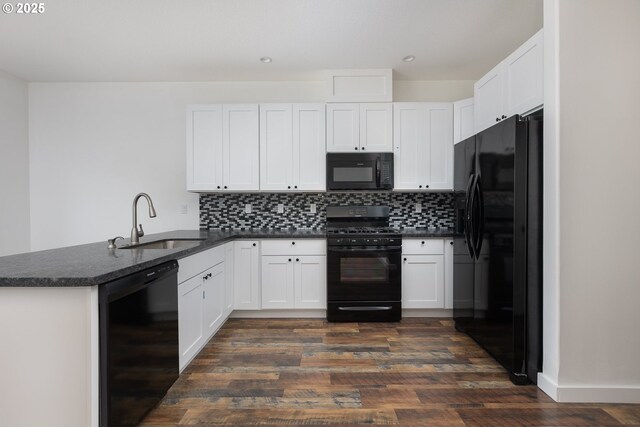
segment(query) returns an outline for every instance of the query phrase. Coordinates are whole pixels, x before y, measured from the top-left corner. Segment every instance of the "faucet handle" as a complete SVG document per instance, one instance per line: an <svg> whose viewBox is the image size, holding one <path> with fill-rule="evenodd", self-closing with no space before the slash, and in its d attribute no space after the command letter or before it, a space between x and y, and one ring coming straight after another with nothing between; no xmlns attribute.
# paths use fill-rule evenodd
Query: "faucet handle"
<svg viewBox="0 0 640 427"><path fill-rule="evenodd" d="M108 249L116 249L117 247L115 243L116 243L117 239L125 239L121 236L118 236L112 239L108 239Z"/></svg>
<svg viewBox="0 0 640 427"><path fill-rule="evenodd" d="M143 224L139 224L138 233L138 237L143 237L144 235L144 231L142 225Z"/></svg>

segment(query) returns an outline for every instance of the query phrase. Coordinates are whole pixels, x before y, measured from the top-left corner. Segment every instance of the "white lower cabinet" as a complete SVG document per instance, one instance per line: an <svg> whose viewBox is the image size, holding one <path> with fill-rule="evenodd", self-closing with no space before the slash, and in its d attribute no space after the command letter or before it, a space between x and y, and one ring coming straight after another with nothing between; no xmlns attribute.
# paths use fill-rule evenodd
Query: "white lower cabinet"
<svg viewBox="0 0 640 427"><path fill-rule="evenodd" d="M447 239L403 239L402 286L402 307L409 309L421 308L438 309L451 308L452 302L452 277L447 277L452 275L452 250L449 248L451 241Z"/></svg>
<svg viewBox="0 0 640 427"><path fill-rule="evenodd" d="M259 263L260 250L259 241L242 240L233 242L234 246L234 310L259 310L261 307Z"/></svg>
<svg viewBox="0 0 640 427"><path fill-rule="evenodd" d="M206 336L209 337L221 326L224 321L225 297L225 265L222 263L204 272L203 283L203 316Z"/></svg>
<svg viewBox="0 0 640 427"><path fill-rule="evenodd" d="M234 242L229 242L224 245L225 253L225 316L228 317L234 309Z"/></svg>
<svg viewBox="0 0 640 427"><path fill-rule="evenodd" d="M274 239L262 241L261 273L262 303L262 309L326 309L326 241L315 239L300 239L296 240Z"/></svg>

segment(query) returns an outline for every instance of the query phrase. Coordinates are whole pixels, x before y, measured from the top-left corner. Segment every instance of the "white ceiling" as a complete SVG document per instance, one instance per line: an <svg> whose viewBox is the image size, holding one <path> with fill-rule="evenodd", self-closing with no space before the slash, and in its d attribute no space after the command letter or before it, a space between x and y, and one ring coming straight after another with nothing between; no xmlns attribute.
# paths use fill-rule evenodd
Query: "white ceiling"
<svg viewBox="0 0 640 427"><path fill-rule="evenodd" d="M319 70L337 68L394 68L396 79L417 80L438 80L477 79L524 41L542 27L542 0L173 0L45 0L45 13L41 15L0 14L0 69L30 81L200 81L225 80L319 80ZM405 55L415 55L416 60L410 64L400 61ZM258 59L264 56L273 57L272 64L263 64Z"/></svg>

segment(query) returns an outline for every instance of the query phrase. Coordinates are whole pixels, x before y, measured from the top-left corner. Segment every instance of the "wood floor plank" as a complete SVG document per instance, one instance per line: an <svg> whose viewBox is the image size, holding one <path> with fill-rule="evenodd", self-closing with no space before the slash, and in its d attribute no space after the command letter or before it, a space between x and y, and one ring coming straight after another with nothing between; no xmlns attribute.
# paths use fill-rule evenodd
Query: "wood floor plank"
<svg viewBox="0 0 640 427"><path fill-rule="evenodd" d="M150 427L185 425L263 425L267 426L326 425L356 427L362 425L447 426L640 426L640 405L584 404L557 404L534 386L514 386L506 371L469 337L456 331L450 319L410 318L398 323L332 323L319 319L230 319L184 371L162 401L146 418L143 425Z"/></svg>

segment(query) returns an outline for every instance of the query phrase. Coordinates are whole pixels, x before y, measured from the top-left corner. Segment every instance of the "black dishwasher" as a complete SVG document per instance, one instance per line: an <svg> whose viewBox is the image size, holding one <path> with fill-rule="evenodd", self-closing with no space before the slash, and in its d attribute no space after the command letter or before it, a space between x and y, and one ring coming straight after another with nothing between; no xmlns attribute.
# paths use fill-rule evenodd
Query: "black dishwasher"
<svg viewBox="0 0 640 427"><path fill-rule="evenodd" d="M171 261L101 285L99 294L100 330L100 427L138 424L144 417L163 397L179 375L177 261Z"/></svg>

